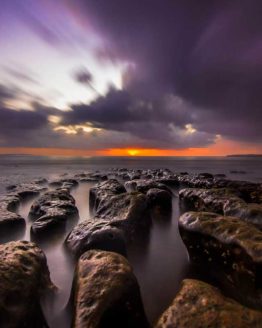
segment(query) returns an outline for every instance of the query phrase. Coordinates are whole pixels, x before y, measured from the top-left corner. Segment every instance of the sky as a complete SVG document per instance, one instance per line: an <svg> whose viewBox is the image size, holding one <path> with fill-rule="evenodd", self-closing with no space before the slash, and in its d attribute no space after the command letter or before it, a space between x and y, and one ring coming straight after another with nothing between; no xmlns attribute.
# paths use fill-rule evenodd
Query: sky
<svg viewBox="0 0 262 328"><path fill-rule="evenodd" d="M84 156L116 156L120 155L141 156L209 156L233 154L262 154L262 4L260 0L132 0L0 0L0 153L17 153L39 155Z"/></svg>

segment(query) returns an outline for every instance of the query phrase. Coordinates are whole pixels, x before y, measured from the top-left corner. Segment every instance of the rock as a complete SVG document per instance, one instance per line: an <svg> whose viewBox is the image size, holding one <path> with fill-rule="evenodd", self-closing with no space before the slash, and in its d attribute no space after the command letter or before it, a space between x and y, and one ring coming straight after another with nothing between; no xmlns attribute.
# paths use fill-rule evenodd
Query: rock
<svg viewBox="0 0 262 328"><path fill-rule="evenodd" d="M171 191L165 184L158 182L154 180L147 180L141 179L139 180L135 180L129 181L125 183L125 187L130 191L137 191L146 194L149 189L158 188L156 189L167 190L165 191L171 192Z"/></svg>
<svg viewBox="0 0 262 328"><path fill-rule="evenodd" d="M149 206L151 208L153 207L157 207L163 210L168 210L169 212L172 208L172 193L169 192L165 190L154 188L153 189L149 189L146 195L148 200Z"/></svg>
<svg viewBox="0 0 262 328"><path fill-rule="evenodd" d="M137 281L127 260L119 254L108 252L94 250L84 253L80 258L75 272L74 285L72 291L71 299L74 309L74 315L72 325L75 328L86 327L90 328L107 327L124 327L128 328L135 327L140 328L149 327L144 311L139 288Z"/></svg>
<svg viewBox="0 0 262 328"><path fill-rule="evenodd" d="M123 221L136 224L142 224L146 221L148 214L148 204L146 195L138 192L133 192L129 193L123 193L106 197L101 200L95 214L95 219L99 218L108 221Z"/></svg>
<svg viewBox="0 0 262 328"><path fill-rule="evenodd" d="M90 210L95 211L99 205L101 201L105 199L109 196L119 195L117 194L125 193L126 191L123 185L116 180L114 179L109 179L109 180L96 184L95 186L90 189Z"/></svg>
<svg viewBox="0 0 262 328"><path fill-rule="evenodd" d="M42 192L46 191L48 189L40 183L34 182L32 183L24 183L14 186L13 187L11 190L12 191L12 195L16 195L16 196L20 197L20 200L24 200L28 198L37 196ZM10 187L9 185L9 189L10 191Z"/></svg>
<svg viewBox="0 0 262 328"><path fill-rule="evenodd" d="M110 225L110 223L103 220L95 219L97 220L86 220L78 224L67 237L65 241L65 244L75 257L79 257L86 251L92 249L98 249L108 251L112 251L126 256L126 244L124 235L123 231L114 226Z"/></svg>
<svg viewBox="0 0 262 328"><path fill-rule="evenodd" d="M170 177L157 178L156 181L157 182L165 185L169 187L179 187L179 182L176 177L174 177L170 176Z"/></svg>
<svg viewBox="0 0 262 328"><path fill-rule="evenodd" d="M232 190L226 188L216 189L202 189L186 188L179 191L180 206L183 211L193 210L194 211L207 211L222 214L224 213L224 206L229 199L240 201L240 199L234 194Z"/></svg>
<svg viewBox="0 0 262 328"><path fill-rule="evenodd" d="M261 328L262 324L262 313L245 307L231 299L224 297L218 289L204 282L196 280L187 279L182 282L181 289L170 306L161 317L156 326L156 328L212 328L218 327L229 328L246 328L250 327L255 328Z"/></svg>
<svg viewBox="0 0 262 328"><path fill-rule="evenodd" d="M33 233L40 233L52 229L56 227L64 227L68 220L78 218L78 211L76 207L74 198L70 195L68 191L64 190L53 190L55 191L50 191L44 194L38 199L34 202L30 210L29 217L34 220L31 229Z"/></svg>
<svg viewBox="0 0 262 328"><path fill-rule="evenodd" d="M0 296L0 326L6 328L18 328L22 327L37 328L47 327L41 310L40 301L41 296L46 292L55 289L50 279L45 255L37 246L36 244L25 241L17 241L0 245Z"/></svg>
<svg viewBox="0 0 262 328"><path fill-rule="evenodd" d="M25 220L18 214L16 212L20 204L20 197L16 195L8 195L0 198L0 227L1 229L6 228L13 228L17 226L18 225L25 225Z"/></svg>
<svg viewBox="0 0 262 328"><path fill-rule="evenodd" d="M261 307L262 303L262 277L261 273L262 263L262 232L254 226L234 217L219 216L218 214L205 212L187 212L179 218L179 229L182 239L186 246L190 256L191 261L209 270L209 272L218 275L218 279L225 280L226 283L246 299L252 306Z"/></svg>
<svg viewBox="0 0 262 328"><path fill-rule="evenodd" d="M251 223L255 225L260 229L262 229L262 204L254 204L250 203L248 204L242 200L240 199L228 199L225 203L223 210L225 216L235 216L247 222Z"/></svg>
<svg viewBox="0 0 262 328"><path fill-rule="evenodd" d="M213 179L213 175L209 173L201 173L197 175L199 176L198 177L202 179Z"/></svg>
<svg viewBox="0 0 262 328"><path fill-rule="evenodd" d="M35 180L34 179L34 183L40 185L44 185L48 184L48 180L45 178L40 178L42 177L39 178Z"/></svg>
<svg viewBox="0 0 262 328"><path fill-rule="evenodd" d="M202 211L213 212L226 215L227 216L235 216L243 220L252 223L262 230L262 204L249 204L237 196L242 191L237 191L233 189L226 188L210 189L198 189L186 188L179 191L180 202L180 206L183 211L193 210L194 211Z"/></svg>
<svg viewBox="0 0 262 328"><path fill-rule="evenodd" d="M151 225L151 220L148 208L147 197L143 194L135 192L136 193L121 193L121 194L104 197L100 202L93 219L84 221L78 224L67 237L65 242L67 246L75 256L78 256L88 249L94 249L94 248L111 251L114 251L124 255L126 254L126 242L139 238L149 232L149 229Z"/></svg>
<svg viewBox="0 0 262 328"><path fill-rule="evenodd" d="M54 180L49 183L49 186L53 188L65 188L71 190L73 188L78 186L78 181L76 179L68 178L64 178L62 179Z"/></svg>

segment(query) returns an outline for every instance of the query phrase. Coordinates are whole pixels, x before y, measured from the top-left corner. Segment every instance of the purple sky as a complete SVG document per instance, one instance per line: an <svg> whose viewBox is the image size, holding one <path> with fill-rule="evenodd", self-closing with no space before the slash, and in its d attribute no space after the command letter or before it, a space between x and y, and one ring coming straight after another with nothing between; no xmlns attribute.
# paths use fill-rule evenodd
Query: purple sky
<svg viewBox="0 0 262 328"><path fill-rule="evenodd" d="M123 148L132 147L168 149L198 148L209 147L222 140L230 140L262 150L262 89L262 3L258 0L215 0L135 0L131 1L119 0L0 0L1 7L0 14L0 147L50 147L91 149Z"/></svg>

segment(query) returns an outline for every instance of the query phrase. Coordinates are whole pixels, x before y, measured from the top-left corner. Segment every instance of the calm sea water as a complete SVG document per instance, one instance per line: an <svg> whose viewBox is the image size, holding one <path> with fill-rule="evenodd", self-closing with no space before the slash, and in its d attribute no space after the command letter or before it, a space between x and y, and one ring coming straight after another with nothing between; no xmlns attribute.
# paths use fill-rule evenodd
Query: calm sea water
<svg viewBox="0 0 262 328"><path fill-rule="evenodd" d="M200 172L223 173L233 179L262 182L262 158L90 158L82 159L36 158L25 156L0 156L0 194L4 194L7 185L31 181L36 178L44 177L50 179L54 179L65 173L73 174L90 170L103 170L122 167L146 169L151 168L168 168L175 172L202 173ZM163 220L154 219L150 233L145 240L133 244L128 250L128 258L133 267L140 285L142 297L149 320L153 323L171 302L179 288L181 281L192 274L186 250L178 233L177 222L179 214L178 198L174 197L172 216ZM66 253L63 247L63 242L67 233L63 235L56 236L39 245L44 251L47 257L48 264L53 282L60 288L56 296L43 302L43 307L50 327L70 327L71 314L67 312L65 308L69 297L75 265ZM72 192L80 214L80 221L90 217L89 208L89 190L92 184L86 183L81 185ZM18 239L30 240L30 222L27 218L33 200L24 203L18 211L27 221L26 229L18 236L6 236L2 242ZM229 173L233 171L240 171L243 173Z"/></svg>

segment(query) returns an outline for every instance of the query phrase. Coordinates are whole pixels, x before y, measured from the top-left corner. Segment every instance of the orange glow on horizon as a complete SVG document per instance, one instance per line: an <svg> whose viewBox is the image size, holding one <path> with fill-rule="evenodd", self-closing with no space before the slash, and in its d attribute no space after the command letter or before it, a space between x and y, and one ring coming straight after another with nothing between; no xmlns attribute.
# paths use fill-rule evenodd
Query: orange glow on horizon
<svg viewBox="0 0 262 328"><path fill-rule="evenodd" d="M0 147L0 154L18 154L50 156L66 156L70 157L85 156L128 156L132 157L145 156L212 156L225 156L231 154L262 154L262 145L256 145L247 143L243 143L227 140L221 140L216 143L205 148L195 148L173 149L162 149L150 148L146 149L137 147L121 148L116 148L97 150L74 149L54 148L38 148L18 147L14 148Z"/></svg>

